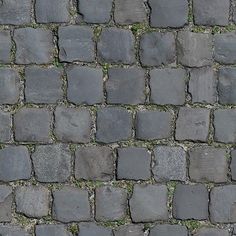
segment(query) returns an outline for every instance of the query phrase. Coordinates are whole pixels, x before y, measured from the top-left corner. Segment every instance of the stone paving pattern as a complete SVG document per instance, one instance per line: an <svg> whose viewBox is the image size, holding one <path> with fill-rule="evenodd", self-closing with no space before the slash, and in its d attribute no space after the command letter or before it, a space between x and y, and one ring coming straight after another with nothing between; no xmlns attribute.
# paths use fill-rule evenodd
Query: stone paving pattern
<svg viewBox="0 0 236 236"><path fill-rule="evenodd" d="M236 5L236 0L0 0L0 236L197 236L236 236Z"/></svg>

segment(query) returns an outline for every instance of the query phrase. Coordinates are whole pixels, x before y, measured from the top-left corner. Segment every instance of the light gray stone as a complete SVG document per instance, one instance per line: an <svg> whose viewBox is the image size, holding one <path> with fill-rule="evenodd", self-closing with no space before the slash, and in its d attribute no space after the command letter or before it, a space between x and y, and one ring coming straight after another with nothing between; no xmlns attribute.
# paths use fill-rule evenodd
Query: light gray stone
<svg viewBox="0 0 236 236"><path fill-rule="evenodd" d="M88 223L80 223L79 226L80 231L79 232L79 236L113 236L112 230L110 228L106 228L100 225L98 225L92 222Z"/></svg>
<svg viewBox="0 0 236 236"><path fill-rule="evenodd" d="M12 123L11 118L11 114L8 112L6 112L0 111L0 142L6 142L10 141L12 132L11 129Z"/></svg>
<svg viewBox="0 0 236 236"><path fill-rule="evenodd" d="M206 227L202 227L204 228L199 229L194 236L228 236L230 235L228 231L224 229L214 228Z"/></svg>
<svg viewBox="0 0 236 236"><path fill-rule="evenodd" d="M12 210L11 210L13 202L13 197L12 188L8 186L4 185L0 185L0 222L10 222L12 219ZM1 227L0 229L0 234L1 232Z"/></svg>
<svg viewBox="0 0 236 236"><path fill-rule="evenodd" d="M231 176L233 180L236 180L236 150L232 150L231 153L231 165L230 163Z"/></svg>
<svg viewBox="0 0 236 236"><path fill-rule="evenodd" d="M0 63L10 63L11 61L11 49L12 45L11 42L11 38L10 31L8 30L1 30L0 33ZM0 17L1 19L1 15Z"/></svg>
<svg viewBox="0 0 236 236"><path fill-rule="evenodd" d="M35 230L35 232L36 236L72 236L72 234L65 229L67 228L63 225L58 225L60 224L55 225L49 224L51 225L44 224L46 225L36 225Z"/></svg>
<svg viewBox="0 0 236 236"><path fill-rule="evenodd" d="M130 224L128 225L120 226L118 229L114 230L114 236L144 236L144 227L141 225L134 224Z"/></svg>
<svg viewBox="0 0 236 236"><path fill-rule="evenodd" d="M2 236L30 236L30 234L28 233L23 229L18 226L12 225L0 225L0 232Z"/></svg>
<svg viewBox="0 0 236 236"><path fill-rule="evenodd" d="M186 227L187 226L177 225L172 225L165 224L161 225L157 225L152 228L151 228L149 236L182 236L188 236L188 231Z"/></svg>

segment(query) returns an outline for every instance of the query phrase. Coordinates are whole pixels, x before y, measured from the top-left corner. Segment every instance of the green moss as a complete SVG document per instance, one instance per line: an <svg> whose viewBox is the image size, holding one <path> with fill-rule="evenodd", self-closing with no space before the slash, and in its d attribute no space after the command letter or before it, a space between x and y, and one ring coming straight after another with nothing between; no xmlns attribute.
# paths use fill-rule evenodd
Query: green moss
<svg viewBox="0 0 236 236"><path fill-rule="evenodd" d="M54 60L53 64L54 66L59 68L63 68L63 63L60 62L58 57L55 57Z"/></svg>
<svg viewBox="0 0 236 236"><path fill-rule="evenodd" d="M199 33L204 33L206 31L206 27L202 26L194 26L192 30L192 32Z"/></svg>
<svg viewBox="0 0 236 236"><path fill-rule="evenodd" d="M102 67L103 69L103 73L106 74L108 73L108 69L112 66L110 64L106 63L105 64L104 63Z"/></svg>
<svg viewBox="0 0 236 236"><path fill-rule="evenodd" d="M131 32L132 31L134 35L138 35L145 32L149 31L150 29L149 25L146 23L136 23L138 24L133 24L131 28Z"/></svg>
<svg viewBox="0 0 236 236"><path fill-rule="evenodd" d="M69 147L70 151L75 152L77 148L77 145L75 144L70 144Z"/></svg>
<svg viewBox="0 0 236 236"><path fill-rule="evenodd" d="M30 219L22 215L16 215L15 218L20 225L23 226L23 227L28 225L32 223L31 222Z"/></svg>
<svg viewBox="0 0 236 236"><path fill-rule="evenodd" d="M189 230L193 231L197 229L201 226L201 222L194 220L185 220L187 221L182 221L182 224L186 226Z"/></svg>
<svg viewBox="0 0 236 236"><path fill-rule="evenodd" d="M98 26L94 28L94 39L97 41L98 40L100 36L102 31L102 27L100 26Z"/></svg>
<svg viewBox="0 0 236 236"><path fill-rule="evenodd" d="M114 228L124 225L129 222L129 219L128 218L124 218L124 219L117 221L111 221L103 222L102 225L106 227Z"/></svg>
<svg viewBox="0 0 236 236"><path fill-rule="evenodd" d="M69 232L70 232L75 235L76 234L79 232L79 229L77 225L75 224L71 224L71 226L70 224L68 228Z"/></svg>
<svg viewBox="0 0 236 236"><path fill-rule="evenodd" d="M99 181L81 181L77 180L76 179L75 184L78 188L85 188L92 189L103 186L104 184L103 182Z"/></svg>

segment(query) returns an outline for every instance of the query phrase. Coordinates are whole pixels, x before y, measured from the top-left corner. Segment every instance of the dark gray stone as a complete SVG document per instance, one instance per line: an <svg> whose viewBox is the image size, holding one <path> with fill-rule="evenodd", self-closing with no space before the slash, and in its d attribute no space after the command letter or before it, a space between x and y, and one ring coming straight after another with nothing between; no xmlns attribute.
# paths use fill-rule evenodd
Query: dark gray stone
<svg viewBox="0 0 236 236"><path fill-rule="evenodd" d="M133 147L129 147L127 148L120 148L118 149L117 170L117 177L118 179L137 180L146 180L150 179L151 175L150 167L151 165L151 153L149 153L147 149L143 148Z"/></svg>
<svg viewBox="0 0 236 236"><path fill-rule="evenodd" d="M145 71L141 69L137 68L112 68L114 69L109 69L108 74L108 81L106 82L107 100L108 103L117 104L143 104L145 101Z"/></svg>
<svg viewBox="0 0 236 236"><path fill-rule="evenodd" d="M230 0L194 0L193 3L193 7L194 23L197 25L202 25L213 26L217 25L221 26L225 26L229 24L229 16L230 4Z"/></svg>
<svg viewBox="0 0 236 236"><path fill-rule="evenodd" d="M50 127L51 115L49 111L47 109L43 108L23 108L16 112L14 116L15 140L19 141L32 142L47 142L51 141L50 134Z"/></svg>
<svg viewBox="0 0 236 236"><path fill-rule="evenodd" d="M130 138L131 138L132 130L132 118L131 113L129 113L126 109L122 108L114 107L109 107L105 108L102 108L98 110L97 115L97 128L96 139L98 142L107 143L112 143L118 141L126 140Z"/></svg>
<svg viewBox="0 0 236 236"><path fill-rule="evenodd" d="M188 31L181 31L178 33L177 42L177 50L178 62L183 65L185 66L192 67L200 67L210 65L212 64L212 38L210 34L204 33L195 33Z"/></svg>
<svg viewBox="0 0 236 236"><path fill-rule="evenodd" d="M229 232L228 231L224 229L214 228L206 227L202 227L204 228L200 228L196 233L196 234L193 235L195 236L229 236Z"/></svg>
<svg viewBox="0 0 236 236"><path fill-rule="evenodd" d="M95 58L95 44L93 40L93 31L91 27L87 26L69 25L71 26L65 26L59 27L58 34L59 39L58 43L59 47L59 55L60 61L70 62L77 61L89 62L93 62Z"/></svg>
<svg viewBox="0 0 236 236"><path fill-rule="evenodd" d="M174 27L174 28L178 27L182 27L186 24L188 23L188 1L186 0L167 0L169 1L163 0L149 0L149 4L151 8L151 19L150 23L152 27Z"/></svg>
<svg viewBox="0 0 236 236"><path fill-rule="evenodd" d="M90 147L80 147L76 150L75 155L75 178L78 179L88 180L99 181L109 181L113 179L114 173L114 158L112 153L112 149L108 148L110 147L104 147L92 146Z"/></svg>
<svg viewBox="0 0 236 236"><path fill-rule="evenodd" d="M218 183L227 182L228 165L227 160L227 154L225 149L211 147L205 146L201 146L203 147L197 147L190 150L189 155L189 175L192 180L198 182L213 182Z"/></svg>
<svg viewBox="0 0 236 236"><path fill-rule="evenodd" d="M232 150L231 153L231 162L230 166L231 174L233 180L236 180L236 150Z"/></svg>
<svg viewBox="0 0 236 236"><path fill-rule="evenodd" d="M210 199L211 199L210 204L210 209L209 207L210 213L210 218L213 223L235 223L236 221L235 198L236 200L236 186L234 185L226 185L228 186L224 186L214 187L211 192Z"/></svg>
<svg viewBox="0 0 236 236"><path fill-rule="evenodd" d="M150 235L149 236L182 236L188 236L188 231L186 227L185 226L177 225L172 225L164 224L162 225L157 225L153 227L150 231Z"/></svg>
<svg viewBox="0 0 236 236"><path fill-rule="evenodd" d="M0 78L1 76L0 85L0 104L14 104L18 102L20 94L20 81L18 72L16 70L9 68L0 68Z"/></svg>
<svg viewBox="0 0 236 236"><path fill-rule="evenodd" d="M84 21L88 23L106 23L110 21L111 16L112 4L112 0L79 0L78 2L78 6L79 12L82 16Z"/></svg>
<svg viewBox="0 0 236 236"><path fill-rule="evenodd" d="M137 112L136 121L136 137L139 139L144 140L148 139L148 140L169 138L171 135L171 129L172 131L171 125L173 116L170 112L158 111L151 111L145 110L147 111L141 111Z"/></svg>
<svg viewBox="0 0 236 236"><path fill-rule="evenodd" d="M197 108L181 107L179 111L178 118L177 117L176 127L175 138L178 140L190 140L207 141L209 129L210 117L210 110L202 108Z"/></svg>
<svg viewBox="0 0 236 236"><path fill-rule="evenodd" d="M159 220L167 220L168 218L168 213L167 202L168 198L167 193L168 193L167 188L165 185L135 185L134 187L133 194L130 200L130 205L131 217L133 222L153 222Z"/></svg>
<svg viewBox="0 0 236 236"><path fill-rule="evenodd" d="M91 222L89 223L80 223L79 226L79 235L77 236L113 236L112 230L96 224Z"/></svg>
<svg viewBox="0 0 236 236"><path fill-rule="evenodd" d="M214 37L214 59L218 62L224 64L228 64L228 65L236 63L236 36L235 32L227 32L229 33L216 34Z"/></svg>
<svg viewBox="0 0 236 236"><path fill-rule="evenodd" d="M189 90L192 100L193 103L208 103L212 104L216 102L217 96L216 81L216 77L214 72L212 68L208 67L193 69L190 71Z"/></svg>
<svg viewBox="0 0 236 236"><path fill-rule="evenodd" d="M17 25L21 25L30 23L31 19L31 11L32 1L30 0L1 0L0 13L0 24L6 24Z"/></svg>
<svg viewBox="0 0 236 236"><path fill-rule="evenodd" d="M14 34L14 40L16 44L16 63L19 64L44 64L51 63L53 60L53 54L54 50L53 41L53 36L51 31L46 29L39 28L35 29L34 28L26 27L27 28L23 28L15 29Z"/></svg>
<svg viewBox="0 0 236 236"><path fill-rule="evenodd" d="M116 188L108 186L104 186L106 187L100 187L96 189L95 198L95 206L96 210L95 211L96 213L95 217L97 221L115 221L124 219L126 216L127 207L128 203L127 198L127 193L125 189L120 188Z"/></svg>
<svg viewBox="0 0 236 236"><path fill-rule="evenodd" d="M235 143L236 141L236 110L234 109L219 109L214 112L214 126L215 132L214 136L215 140L216 141L224 143Z"/></svg>
<svg viewBox="0 0 236 236"><path fill-rule="evenodd" d="M101 103L104 101L103 86L103 74L102 69L98 68L94 68L83 66L72 66L67 69L67 79L68 83L67 94L68 100L76 104L86 104L91 105L99 103Z"/></svg>
<svg viewBox="0 0 236 236"><path fill-rule="evenodd" d="M31 175L31 169L32 171L31 165L31 161L30 156L28 150L25 146L9 146L0 150L0 180L5 182L10 181L21 180L21 179L25 180L30 179Z"/></svg>
<svg viewBox="0 0 236 236"><path fill-rule="evenodd" d="M194 185L190 185L178 184L176 188L174 193L173 204L173 214L174 218L182 220L204 220L208 219L208 200L209 200L207 188L203 185L199 184Z"/></svg>
<svg viewBox="0 0 236 236"><path fill-rule="evenodd" d="M44 224L46 225L36 225L35 230L35 232L36 236L72 236L72 234L65 229L67 228L63 225L58 225L60 224L54 225L48 225Z"/></svg>
<svg viewBox="0 0 236 236"><path fill-rule="evenodd" d="M178 68L180 69L155 69L150 71L150 81L151 95L150 99L151 103L153 103L163 105L167 104L178 105L183 105L185 102L185 80L187 77L186 71L184 69Z"/></svg>
<svg viewBox="0 0 236 236"><path fill-rule="evenodd" d="M154 150L154 164L152 170L154 177L156 181L167 181L174 180L185 181L186 179L186 173L187 167L186 154L183 148L179 147L157 146Z"/></svg>
<svg viewBox="0 0 236 236"><path fill-rule="evenodd" d="M218 86L219 102L222 104L236 104L236 69L232 68L223 68L219 70L219 81Z"/></svg>
<svg viewBox="0 0 236 236"><path fill-rule="evenodd" d="M18 226L12 225L0 225L0 232L2 236L30 236L30 234L29 234L24 230Z"/></svg>
<svg viewBox="0 0 236 236"><path fill-rule="evenodd" d="M54 67L48 68L43 68L36 66L32 66L34 67L27 67L25 71L25 94L26 102L31 103L55 103L63 98L63 92L62 87L63 83L62 76L63 71L60 69Z"/></svg>
<svg viewBox="0 0 236 236"><path fill-rule="evenodd" d="M11 61L11 46L12 48L11 40L10 31L6 30L1 30L0 33L0 63L10 63ZM1 12L1 8L0 6L0 10ZM1 15L0 17L1 19Z"/></svg>
<svg viewBox="0 0 236 236"><path fill-rule="evenodd" d="M36 0L35 4L35 8L36 20L38 23L58 23L69 22L70 18L69 7L70 9L70 4L69 0L49 0L51 1L45 0Z"/></svg>
<svg viewBox="0 0 236 236"><path fill-rule="evenodd" d="M117 24L123 25L127 25L131 24L144 22L147 18L147 15L145 7L144 2L143 0L116 0L115 2L114 19Z"/></svg>
<svg viewBox="0 0 236 236"><path fill-rule="evenodd" d="M88 191L69 186L65 186L60 190L55 190L53 193L53 218L59 221L67 223L77 221L86 221L90 220L91 217L90 212L90 208L88 196Z"/></svg>
<svg viewBox="0 0 236 236"><path fill-rule="evenodd" d="M10 222L12 218L12 213L11 211L13 199L12 188L8 186L4 185L0 185L0 222ZM0 229L0 234L1 232L1 227Z"/></svg>
<svg viewBox="0 0 236 236"><path fill-rule="evenodd" d="M22 187L18 187L15 194L16 194L15 198L16 202L16 211L17 213L21 213L27 216L27 217L40 218L48 215L49 211L49 192L47 188L40 186L24 186Z"/></svg>
<svg viewBox="0 0 236 236"><path fill-rule="evenodd" d="M70 177L71 171L71 156L69 148L66 145L60 144L56 145L51 145L37 146L35 151L32 155L32 159L34 167L35 177L39 182L65 182Z"/></svg>
<svg viewBox="0 0 236 236"><path fill-rule="evenodd" d="M0 111L0 142L6 142L10 141L11 137L11 132L12 134L11 127L12 124L11 119L11 114L8 112L6 112Z"/></svg>
<svg viewBox="0 0 236 236"><path fill-rule="evenodd" d="M87 143L90 141L90 136L92 121L90 113L87 109L81 108L80 109L74 108L69 108L62 106L56 108L55 115L55 134L58 140L65 142Z"/></svg>
<svg viewBox="0 0 236 236"><path fill-rule="evenodd" d="M125 225L118 228L119 229L114 230L114 236L144 236L144 227L142 225L132 224L128 224L130 225Z"/></svg>
<svg viewBox="0 0 236 236"><path fill-rule="evenodd" d="M175 50L176 52L175 45L175 37L173 33L169 32L165 33L157 32L152 32L150 33L145 33L145 34L141 36L140 47L140 58L142 65L147 66L158 66L171 64L175 62Z"/></svg>
<svg viewBox="0 0 236 236"><path fill-rule="evenodd" d="M131 64L135 62L135 47L134 49L135 40L134 36L130 30L121 29L119 28L112 27L110 28L104 28L101 33L99 41L97 47L98 58L100 62L114 63L118 63Z"/></svg>

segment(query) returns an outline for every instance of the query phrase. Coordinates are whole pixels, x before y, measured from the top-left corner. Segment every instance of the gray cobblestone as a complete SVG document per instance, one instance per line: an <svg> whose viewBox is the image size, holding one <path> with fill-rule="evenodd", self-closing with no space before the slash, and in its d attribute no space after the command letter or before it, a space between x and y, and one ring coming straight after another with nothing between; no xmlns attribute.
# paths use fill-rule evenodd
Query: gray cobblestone
<svg viewBox="0 0 236 236"><path fill-rule="evenodd" d="M102 227L104 226L96 225L97 224L90 222L92 223L80 223L79 226L80 230L79 235L82 236L113 236L112 230L108 228Z"/></svg>
<svg viewBox="0 0 236 236"><path fill-rule="evenodd" d="M142 225L130 224L131 225L127 225L119 227L118 229L114 231L114 236L144 236L144 227Z"/></svg>
<svg viewBox="0 0 236 236"><path fill-rule="evenodd" d="M0 185L0 222L10 222L12 219L12 212L11 210L13 202L13 197L12 188L8 186L4 185ZM1 233L1 229L0 227L0 231Z"/></svg>
<svg viewBox="0 0 236 236"><path fill-rule="evenodd" d="M0 225L0 231L2 235L3 236L30 236L30 234L29 234L23 229L17 226L13 225Z"/></svg>
<svg viewBox="0 0 236 236"><path fill-rule="evenodd" d="M230 166L232 179L235 180L236 180L236 150L232 150L231 153L231 165Z"/></svg>
<svg viewBox="0 0 236 236"><path fill-rule="evenodd" d="M6 30L1 30L0 33L0 62L3 63L10 63L11 61L11 46L12 48L11 40L10 31Z"/></svg>
<svg viewBox="0 0 236 236"><path fill-rule="evenodd" d="M6 142L10 141L11 137L11 122L12 124L11 120L11 117L10 113L6 112L0 111L0 142Z"/></svg>
<svg viewBox="0 0 236 236"><path fill-rule="evenodd" d="M54 235L61 236L72 236L72 234L66 230L65 226L61 225L57 224L59 225L36 225L36 229L35 232L36 236L46 236L44 235L51 236L56 236Z"/></svg>
<svg viewBox="0 0 236 236"><path fill-rule="evenodd" d="M170 225L164 224L162 225L157 225L150 230L150 236L157 236L155 235L162 236L188 236L188 232L186 227L185 226L175 225Z"/></svg>
<svg viewBox="0 0 236 236"><path fill-rule="evenodd" d="M221 229L217 229L204 227L204 228L199 229L196 234L193 235L197 236L229 236L229 232L227 230Z"/></svg>

